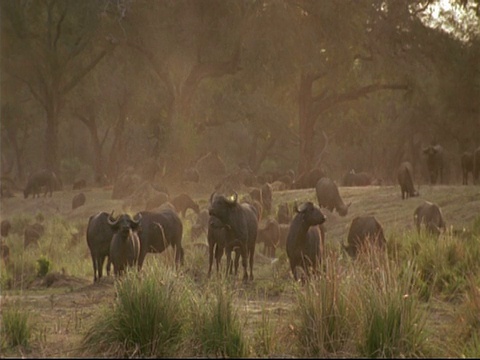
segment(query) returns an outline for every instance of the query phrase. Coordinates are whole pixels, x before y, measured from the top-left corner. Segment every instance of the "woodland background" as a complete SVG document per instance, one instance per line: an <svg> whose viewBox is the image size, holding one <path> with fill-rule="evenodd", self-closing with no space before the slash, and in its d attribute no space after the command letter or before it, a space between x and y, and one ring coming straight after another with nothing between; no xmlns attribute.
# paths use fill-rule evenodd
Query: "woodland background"
<svg viewBox="0 0 480 360"><path fill-rule="evenodd" d="M211 151L217 151L230 172L247 165L256 173L293 170L298 174L314 166L327 137L328 145L321 159L323 168L336 180L352 168L372 173L386 183L395 181L395 170L401 160L411 160L418 182L427 182L421 148L437 142L445 148L447 157L446 183L461 183L460 156L463 151L472 151L480 145L480 8L478 0L423 1L371 0L314 1L290 0L72 0L1 0L1 176L8 177L21 186L29 174L43 167L55 170L66 184L85 177L89 183L98 175L105 174L112 183L128 167L137 168L147 160L153 161L161 170L162 176L177 180L183 170Z"/></svg>

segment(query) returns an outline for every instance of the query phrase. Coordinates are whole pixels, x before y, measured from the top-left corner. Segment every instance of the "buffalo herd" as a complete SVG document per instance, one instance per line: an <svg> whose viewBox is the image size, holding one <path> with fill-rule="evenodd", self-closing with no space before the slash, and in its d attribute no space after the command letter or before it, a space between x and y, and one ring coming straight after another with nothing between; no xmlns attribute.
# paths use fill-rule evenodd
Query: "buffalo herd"
<svg viewBox="0 0 480 360"><path fill-rule="evenodd" d="M328 224L328 217L335 212L342 217L347 217L352 202L345 203L336 184L317 163L313 169L295 177L293 170L279 175L278 179L288 178L289 189L314 189L317 205L310 201L290 204L282 199L275 210L273 206L274 183L279 181L271 178L258 187L251 187L246 197L239 200L236 190L226 192L217 187L210 197L207 208L202 209L186 192L171 198L167 191L158 192L147 199L144 209L131 216L125 213L117 215L102 211L90 216L86 229L86 238L93 265L93 283L102 278L104 265L107 260L106 272L109 276L111 265L115 276L120 276L130 267L142 268L147 253L161 253L169 247L173 248L176 266L182 266L185 257L182 241L184 232L182 219L186 220L188 208L194 212L190 218L197 218L192 224L190 234L193 243L204 234L208 244L208 277L211 276L214 259L219 274L221 258L226 255L226 275L237 275L241 259L244 283L253 279L256 244L263 243L263 256L274 259L277 248L285 249L293 279L298 280L299 267L307 278L312 274L316 274L324 256L325 228ZM385 250L386 240L382 224L372 215L366 214L352 218L345 244L341 242L341 247L350 258L356 259L366 246L374 246ZM413 210L413 224L419 233L424 229L427 234L437 237L447 230L441 207L434 203L426 201ZM435 144L423 149L429 183L433 185L444 182L445 154L442 146ZM59 182L53 171L42 170L29 178L23 193L25 198L39 196L43 187L44 196L51 195ZM412 163L404 161L395 169L402 200L420 196L415 181ZM468 175L472 175L473 183L477 183L480 173L480 147L474 151L463 153L461 157L462 183L468 185ZM210 153L198 160L194 168L186 172L182 181L198 182L200 178L211 175L204 169L218 165L218 154ZM374 184L373 177L367 173L350 170L342 179L342 186L368 186ZM37 242L44 232L43 226L35 224L25 229L24 246ZM72 201L72 210L85 204L85 193L76 194ZM87 183L80 181L73 185L76 190L83 189ZM2 238L7 236L9 228L2 221ZM223 168L217 176L225 175Z"/></svg>

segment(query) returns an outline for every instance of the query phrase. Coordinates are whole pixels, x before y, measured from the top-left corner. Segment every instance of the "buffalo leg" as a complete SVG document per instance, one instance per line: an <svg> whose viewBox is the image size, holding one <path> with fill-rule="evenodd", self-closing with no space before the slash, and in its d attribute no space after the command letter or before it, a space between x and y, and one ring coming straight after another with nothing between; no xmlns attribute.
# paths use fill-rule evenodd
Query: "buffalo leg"
<svg viewBox="0 0 480 360"><path fill-rule="evenodd" d="M209 244L209 264L208 275L209 279L211 275L211 271L213 263L214 246L213 244ZM217 263L217 273L218 271L218 261Z"/></svg>

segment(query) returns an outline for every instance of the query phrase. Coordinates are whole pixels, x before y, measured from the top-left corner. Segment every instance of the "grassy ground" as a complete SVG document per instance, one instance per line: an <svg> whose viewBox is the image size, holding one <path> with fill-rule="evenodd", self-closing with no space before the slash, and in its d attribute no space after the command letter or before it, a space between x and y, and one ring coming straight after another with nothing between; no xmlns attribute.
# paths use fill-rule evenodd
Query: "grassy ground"
<svg viewBox="0 0 480 360"><path fill-rule="evenodd" d="M84 190L87 200L84 206L71 211L71 199L78 191L67 190L54 193L53 198L25 199L19 193L14 197L1 200L1 219L9 219L14 225L11 233L5 240L11 251L11 261L16 262L15 271L26 274L40 256L46 256L52 264L50 277L34 279L10 289L4 280L7 273L6 264L2 262L1 310L16 306L27 312L34 328L31 345L28 349L17 348L5 350L1 356L52 357L77 357L79 344L84 333L103 307L111 305L115 297L114 280L110 277L92 285L93 271L84 233L89 216L99 211L134 212L142 209L122 200L111 200L111 188ZM348 214L345 218L324 210L326 215L327 243L340 252L340 243L346 241L349 226L355 215L374 214L384 228L387 241L393 241L403 236L413 233L413 211L424 200L435 202L442 208L449 231L471 231L474 222L480 215L480 188L476 186L441 186L423 186L419 189L421 196L402 201L399 186L341 187L340 191L345 203L351 203ZM239 283L236 302L247 327L252 335L262 322L262 314L268 311L271 321L282 329L290 327L289 320L295 300L293 282L283 249L277 249L277 261L266 258L260 252L262 245L258 245L254 268L255 280L253 284L244 285ZM186 264L183 270L184 276L191 276L199 284L205 283L208 263L205 247L193 245L190 240L190 228L196 216L189 212L184 220L184 245L186 253ZM434 325L435 336L445 342L456 342L449 328L456 305L435 298L429 305L432 316L429 320ZM40 213L47 230L38 248L23 249L23 227L25 223L33 223ZM275 192L273 196L273 209L281 202L316 201L314 189ZM162 254L149 254L146 259L145 268L159 261L170 262L172 254L167 251ZM193 189L186 189L203 208L207 205L209 196L208 192L195 193ZM295 356L286 345L279 346L280 352L272 356ZM455 353L440 353L439 356L459 356ZM59 257L57 246L67 249ZM72 240L75 233L78 240Z"/></svg>

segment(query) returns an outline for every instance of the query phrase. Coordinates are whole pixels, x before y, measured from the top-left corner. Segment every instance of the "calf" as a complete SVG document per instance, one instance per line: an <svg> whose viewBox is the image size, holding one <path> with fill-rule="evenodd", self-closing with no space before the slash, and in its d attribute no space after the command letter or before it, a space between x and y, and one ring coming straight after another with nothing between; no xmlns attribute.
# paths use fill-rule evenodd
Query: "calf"
<svg viewBox="0 0 480 360"><path fill-rule="evenodd" d="M288 224L291 222L292 218L290 208L287 202L285 202L278 205L277 216L277 220L279 224Z"/></svg>
<svg viewBox="0 0 480 360"><path fill-rule="evenodd" d="M415 190L413 180L413 169L411 163L407 161L400 164L397 173L397 179L400 186L401 191L402 199L407 199L410 197L414 197L419 196L419 193Z"/></svg>
<svg viewBox="0 0 480 360"><path fill-rule="evenodd" d="M414 212L414 223L417 229L420 234L422 225L423 224L427 233L438 237L442 231L446 231L446 226L442 212L440 208L437 204L426 201L417 207Z"/></svg>
<svg viewBox="0 0 480 360"><path fill-rule="evenodd" d="M348 245L346 246L342 244L344 249L352 258L356 258L357 254L362 250L364 246L374 245L381 249L385 248L386 241L382 227L375 217L370 215L366 215L364 216L358 216L353 219L350 226L347 239Z"/></svg>
<svg viewBox="0 0 480 360"><path fill-rule="evenodd" d="M318 207L311 202L306 202L297 208L296 203L294 209L296 214L290 225L289 232L287 238L286 250L293 276L296 281L298 280L296 267L302 267L307 277L309 277L309 267L312 267L315 274L317 266L321 261L321 257L323 253L324 233L321 232L319 226L325 222L326 218Z"/></svg>
<svg viewBox="0 0 480 360"><path fill-rule="evenodd" d="M263 226L259 226L257 236L257 243L264 242L264 247L263 254L269 257L274 258L276 249L278 247L280 240L280 231L278 222L274 218L270 217L266 219L266 220Z"/></svg>
<svg viewBox="0 0 480 360"><path fill-rule="evenodd" d="M140 252L140 241L138 236L139 226L139 222L142 217L138 213L134 220L128 214L124 214L115 219L108 217L108 223L112 229L113 235L110 245L109 254L110 261L112 262L115 276L120 276L123 274L127 267L133 267L138 265L138 260Z"/></svg>

